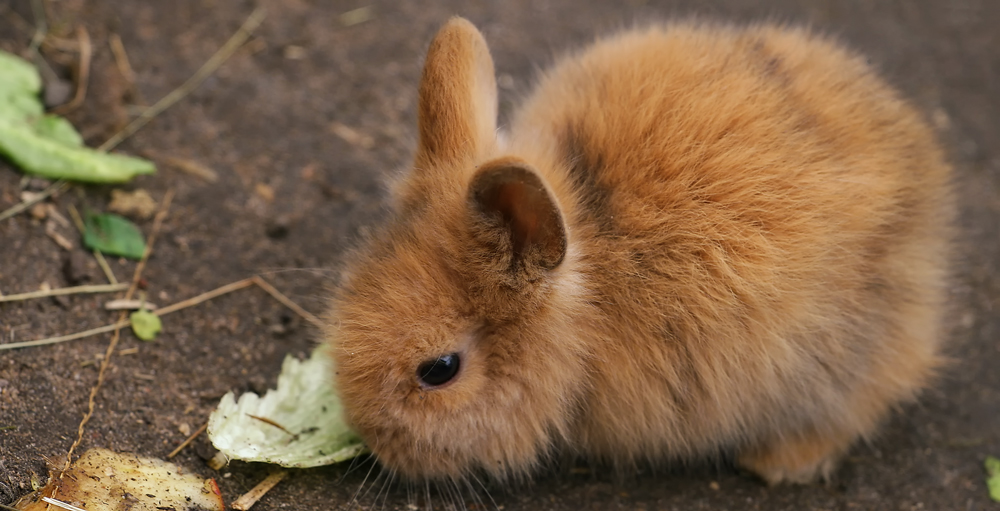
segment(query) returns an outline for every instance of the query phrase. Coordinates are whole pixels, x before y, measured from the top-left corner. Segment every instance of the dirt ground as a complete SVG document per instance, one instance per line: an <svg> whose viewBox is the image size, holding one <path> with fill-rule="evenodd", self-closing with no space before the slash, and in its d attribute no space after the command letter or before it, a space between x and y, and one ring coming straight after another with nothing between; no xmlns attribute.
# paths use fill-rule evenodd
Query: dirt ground
<svg viewBox="0 0 1000 511"><path fill-rule="evenodd" d="M321 312L343 255L356 237L384 216L383 176L406 163L415 140L415 97L422 55L434 31L452 14L464 15L481 27L493 50L501 86L501 116L556 52L585 43L598 34L637 22L691 15L737 21L775 19L807 24L836 35L862 52L935 121L960 175L962 256L953 288L952 369L917 405L904 407L870 444L856 446L830 486L768 488L724 465L680 467L616 477L601 469L552 469L533 482L462 497L469 509L493 508L507 510L548 509L971 510L1000 509L986 494L982 464L986 454L1000 455L1000 149L1000 2L989 0L910 1L818 0L622 1L572 0L484 2L263 0L269 15L252 40L197 90L122 145L121 150L156 159L161 171L122 187L147 189L157 200L172 188L177 196L145 273L150 300L162 305L259 273L311 312ZM249 288L165 318L165 333L149 344L125 334L81 445L162 457L203 422L225 391L264 390L273 384L285 353L305 355L317 340L317 331L259 290ZM90 89L85 104L70 117L94 146L125 124L138 105L151 103L182 83L235 31L255 5L245 0L175 0L170 2L51 0L49 25L54 34L72 38L77 24L86 27L95 47ZM0 352L0 504L27 492L32 474L46 474L45 457L64 456L74 438L109 335L57 345ZM25 214L0 223L0 289L6 294L103 280L102 274L86 251L61 249L45 233L45 223ZM111 322L114 316L101 308L106 296L77 296L0 305L0 342L21 341L79 331ZM343 466L296 471L253 509L347 509L371 465L350 472ZM204 438L174 459L188 470L216 478L229 502L265 476L268 467L235 463L217 473L206 466ZM29 0L0 1L0 48L21 53L30 41L34 24ZM414 509L427 505L400 486L367 485L352 509ZM110 199L111 186L76 187L52 201L65 215L68 204L103 211ZM24 182L14 169L0 160L0 211L17 203ZM116 67L107 40L119 34L135 72L135 91ZM196 162L219 173L215 183L182 171L179 160ZM52 50L45 52L56 72L65 76L76 54ZM371 20L347 25L340 14L368 5ZM132 276L133 262L110 261L120 280ZM59 229L76 244L73 230ZM147 234L153 222L139 222Z"/></svg>

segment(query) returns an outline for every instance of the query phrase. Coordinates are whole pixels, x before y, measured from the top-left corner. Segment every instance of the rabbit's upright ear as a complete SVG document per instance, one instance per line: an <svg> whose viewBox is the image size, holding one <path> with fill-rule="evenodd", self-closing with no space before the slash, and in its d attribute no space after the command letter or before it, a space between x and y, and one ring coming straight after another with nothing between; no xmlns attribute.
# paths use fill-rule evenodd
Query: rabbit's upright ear
<svg viewBox="0 0 1000 511"><path fill-rule="evenodd" d="M424 66L419 92L418 118L419 144L416 163L418 167L454 161L464 157L475 157L496 138L497 96L493 62L483 36L469 21L455 16L442 27L430 45Z"/></svg>
<svg viewBox="0 0 1000 511"><path fill-rule="evenodd" d="M473 178L469 191L469 200L475 212L476 229L482 237L496 244L490 251L492 256L502 258L508 270L517 268L550 270L562 263L567 247L566 232L561 212L556 202L536 171L524 161L514 157L505 157L483 164Z"/></svg>

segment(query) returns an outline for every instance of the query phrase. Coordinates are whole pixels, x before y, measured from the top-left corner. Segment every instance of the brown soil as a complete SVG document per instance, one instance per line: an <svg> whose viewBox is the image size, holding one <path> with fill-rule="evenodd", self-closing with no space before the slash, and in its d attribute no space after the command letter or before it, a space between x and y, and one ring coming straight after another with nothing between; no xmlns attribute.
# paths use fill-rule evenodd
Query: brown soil
<svg viewBox="0 0 1000 511"><path fill-rule="evenodd" d="M953 366L935 388L896 415L878 438L853 450L831 485L768 488L720 463L615 477L604 470L552 469L529 484L489 489L497 509L747 509L780 510L930 509L953 510L994 509L986 493L982 460L1000 451L1000 227L1000 3L986 0L887 2L832 0L597 1L415 2L372 0L373 20L346 27L337 16L363 4L342 1L264 0L270 14L254 38L195 92L125 143L122 150L155 158L161 171L123 187L148 189L156 199L173 187L177 197L144 275L152 302L164 305L260 272L309 311L322 312L326 290L337 282L337 266L357 235L380 220L385 198L382 177L406 163L415 138L415 92L423 50L436 29L450 14L462 14L480 25L491 45L501 77L502 115L557 50L583 44L596 34L638 21L691 15L739 21L774 19L805 23L835 34L862 51L936 121L960 173L962 255L954 288ZM273 384L285 353L306 354L317 338L316 330L255 288L235 293L167 318L164 335L147 344L126 333L119 348L139 351L115 357L81 448L102 447L162 458L185 437L181 430L198 428L225 391L262 390ZM89 30L95 53L89 94L83 107L69 116L93 145L99 144L129 119L129 105L156 100L184 81L234 32L253 7L243 0L144 2L121 0L50 0L51 32L70 38L79 23ZM108 335L58 345L0 352L0 504L28 492L31 474L45 474L45 457L64 455L75 437ZM45 235L45 224L26 214L0 223L0 289L7 294L104 278L84 250L65 251ZM0 343L80 331L107 323L114 317L102 309L103 296L78 296L0 305ZM297 471L253 509L345 509L372 467L366 464L348 474L348 465ZM204 440L175 459L187 469L216 477L229 502L265 476L267 467L236 463L218 473L205 466ZM21 53L32 37L30 1L10 0L0 5L0 48ZM351 508L410 509L426 504L404 485L385 486L378 480ZM110 186L77 187L53 201L64 214L68 205L103 211L110 197ZM106 41L111 33L120 34L136 73L135 94L117 69ZM18 202L22 175L0 161L0 211ZM171 158L191 160L219 172L217 183L182 172ZM57 73L66 74L74 53L46 52ZM110 261L120 280L130 277L134 262ZM334 122L353 128L361 137L338 137ZM460 500L471 508L484 508L465 490ZM438 495L431 504L444 507L450 498ZM59 228L75 242L72 229Z"/></svg>

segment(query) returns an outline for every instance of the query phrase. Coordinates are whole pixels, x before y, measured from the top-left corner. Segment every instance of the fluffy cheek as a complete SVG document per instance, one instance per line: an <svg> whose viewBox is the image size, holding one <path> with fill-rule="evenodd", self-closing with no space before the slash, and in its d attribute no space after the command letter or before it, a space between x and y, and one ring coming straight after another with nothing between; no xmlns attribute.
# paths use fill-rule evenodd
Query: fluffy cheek
<svg viewBox="0 0 1000 511"><path fill-rule="evenodd" d="M475 471L486 471L500 480L512 474L528 472L535 464L542 448L547 445L547 429L538 424L538 393L529 392L525 382L507 378L498 379L476 355L469 355L455 383L439 389L425 389L415 384L380 406L350 407L357 414L351 419L386 469L412 479L433 479L458 478Z"/></svg>

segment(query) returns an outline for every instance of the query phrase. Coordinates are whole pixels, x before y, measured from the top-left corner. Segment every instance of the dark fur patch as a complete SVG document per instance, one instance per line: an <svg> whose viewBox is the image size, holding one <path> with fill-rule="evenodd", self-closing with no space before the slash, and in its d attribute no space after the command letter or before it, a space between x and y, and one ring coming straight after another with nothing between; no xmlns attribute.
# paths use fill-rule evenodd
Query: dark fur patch
<svg viewBox="0 0 1000 511"><path fill-rule="evenodd" d="M582 201L583 210L587 212L587 217L597 225L601 234L614 234L617 230L611 203L611 191L601 183L599 178L606 165L603 155L588 146L586 139L581 133L583 129L576 124L570 123L561 135L561 143L569 171L569 175Z"/></svg>

